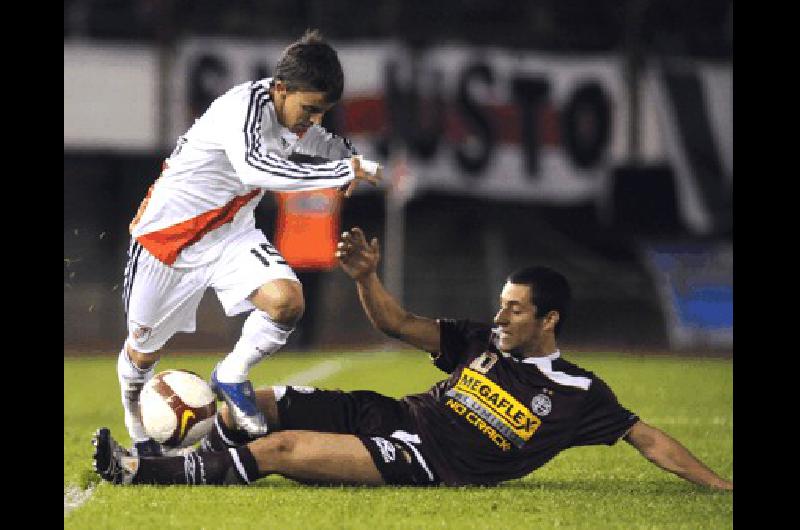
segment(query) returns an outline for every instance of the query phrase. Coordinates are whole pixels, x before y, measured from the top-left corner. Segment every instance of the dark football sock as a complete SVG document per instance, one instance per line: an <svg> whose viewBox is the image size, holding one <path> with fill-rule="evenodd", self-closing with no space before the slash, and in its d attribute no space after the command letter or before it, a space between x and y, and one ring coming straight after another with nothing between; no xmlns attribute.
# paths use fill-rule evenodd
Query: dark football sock
<svg viewBox="0 0 800 530"><path fill-rule="evenodd" d="M168 457L141 457L139 463L139 469L133 480L133 484L176 484L201 485L246 484L249 480L242 476L231 454L227 451L221 452L191 452L184 456ZM255 461L250 454L254 465Z"/></svg>
<svg viewBox="0 0 800 530"><path fill-rule="evenodd" d="M261 475L258 468L258 465L251 451L245 446L238 447L229 449L228 452L234 464L234 468L241 481L248 483L258 479Z"/></svg>
<svg viewBox="0 0 800 530"><path fill-rule="evenodd" d="M132 481L133 484L189 484L186 471L187 467L187 458L184 456L177 456L173 457L139 457L138 470Z"/></svg>
<svg viewBox="0 0 800 530"><path fill-rule="evenodd" d="M244 431L233 427L229 427L223 422L218 414L215 418L213 426L202 445L203 449L209 451L222 451L229 448L246 444L253 439Z"/></svg>

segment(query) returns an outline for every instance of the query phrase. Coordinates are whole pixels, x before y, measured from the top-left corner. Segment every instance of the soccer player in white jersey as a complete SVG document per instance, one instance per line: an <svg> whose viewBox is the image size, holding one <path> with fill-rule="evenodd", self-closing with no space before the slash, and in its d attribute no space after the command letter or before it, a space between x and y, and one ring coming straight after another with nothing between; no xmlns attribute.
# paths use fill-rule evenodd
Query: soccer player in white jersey
<svg viewBox="0 0 800 530"><path fill-rule="evenodd" d="M237 85L215 100L186 133L178 139L176 148L164 163L162 173L149 190L129 228L132 236L123 292L128 331L117 365L126 425L134 445L134 451L141 455L159 455L164 449L146 435L141 421L138 399L143 385L153 376L162 346L177 332L195 332L196 310L206 288L213 287L228 317L250 310L237 343L211 374L211 387L233 412L237 426L253 436L265 435L268 429L263 413L256 406L252 384L247 377L251 367L283 346L304 311L303 290L295 274L255 224L253 211L267 190L298 191L333 187L345 190L348 198L359 181L378 184L382 169L372 161L362 161L348 141L326 132L320 125L324 115L342 96L344 78L336 51L315 31L309 31L283 51L273 77Z"/></svg>

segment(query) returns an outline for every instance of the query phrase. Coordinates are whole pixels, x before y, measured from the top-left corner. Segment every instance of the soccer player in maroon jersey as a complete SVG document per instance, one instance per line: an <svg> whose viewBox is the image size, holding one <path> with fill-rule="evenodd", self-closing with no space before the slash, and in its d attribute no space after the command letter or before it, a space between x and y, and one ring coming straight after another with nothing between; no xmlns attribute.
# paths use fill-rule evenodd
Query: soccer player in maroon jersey
<svg viewBox="0 0 800 530"><path fill-rule="evenodd" d="M418 316L404 309L386 290L377 275L380 252L377 237L368 242L360 229L356 228L342 234L336 253L342 268L356 283L359 298L371 323L386 334L430 353L435 365L449 375L426 392L395 399L369 391L330 391L307 387L277 386L259 391L256 399L270 426L270 434L254 439L236 427L227 409L220 412L213 430L197 451L182 457L136 457L117 444L104 427L95 434L95 470L105 479L116 484L245 484L272 473L308 483L424 485L491 485L525 476L567 448L584 445L612 445L622 438L654 464L689 481L706 487L733 490L733 482L722 478L691 454L682 444L620 405L608 385L599 377L562 358L556 340L569 311L570 288L564 276L546 267L529 267L511 273L501 291L499 308L492 324Z"/></svg>

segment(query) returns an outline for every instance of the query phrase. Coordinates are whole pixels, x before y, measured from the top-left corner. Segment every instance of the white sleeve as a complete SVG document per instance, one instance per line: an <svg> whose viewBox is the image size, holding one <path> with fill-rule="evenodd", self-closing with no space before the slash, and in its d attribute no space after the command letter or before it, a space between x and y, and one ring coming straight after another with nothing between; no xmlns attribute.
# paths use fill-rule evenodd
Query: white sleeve
<svg viewBox="0 0 800 530"><path fill-rule="evenodd" d="M338 136L329 132L321 126L315 124L306 130L301 139L296 142L292 149L293 153L324 158L328 160L338 160L348 158L358 154L354 147L346 138Z"/></svg>
<svg viewBox="0 0 800 530"><path fill-rule="evenodd" d="M253 84L250 89L219 103L215 117L222 129L218 133L224 149L235 171L244 184L279 191L298 191L346 186L355 176L349 159L333 161L321 164L292 162L279 155L276 148L270 149L269 138L265 138L262 132L263 113L270 111L266 108L269 97L267 89L263 85Z"/></svg>

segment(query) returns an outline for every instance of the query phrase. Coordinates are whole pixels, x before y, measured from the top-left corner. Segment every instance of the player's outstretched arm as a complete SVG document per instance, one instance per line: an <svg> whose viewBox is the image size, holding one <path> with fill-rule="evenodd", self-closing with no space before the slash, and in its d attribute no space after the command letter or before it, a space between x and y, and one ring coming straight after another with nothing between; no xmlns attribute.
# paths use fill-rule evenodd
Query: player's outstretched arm
<svg viewBox="0 0 800 530"><path fill-rule="evenodd" d="M330 133L320 126L316 124L306 130L302 137L295 145L293 149L292 157L308 157L313 160L319 161L348 159L353 169L354 179L346 186L345 197L350 197L353 191L360 181L374 186L378 185L382 179L382 166L376 162L364 159L358 153L350 141L343 137Z"/></svg>
<svg viewBox="0 0 800 530"><path fill-rule="evenodd" d="M344 193L345 198L349 198L352 194L359 182L365 182L373 186L377 186L381 181L383 177L382 172L382 168L380 165L370 161L365 161L357 155L350 158L350 162L353 168L354 174L354 178L347 187ZM374 165L374 167L368 167L368 164Z"/></svg>
<svg viewBox="0 0 800 530"><path fill-rule="evenodd" d="M720 477L688 451L682 444L662 431L639 420L630 430L624 439L633 446L646 458L663 469L694 483L714 488L729 490L733 490L733 482Z"/></svg>
<svg viewBox="0 0 800 530"><path fill-rule="evenodd" d="M377 275L377 267L380 260L380 249L378 239L374 238L368 243L361 228L355 227L343 233L337 247L336 255L343 270L356 282L359 298L368 317L373 326L389 336L403 341L417 348L431 352L438 352L440 348L440 335L438 322L432 319L418 316L405 310L385 288Z"/></svg>

